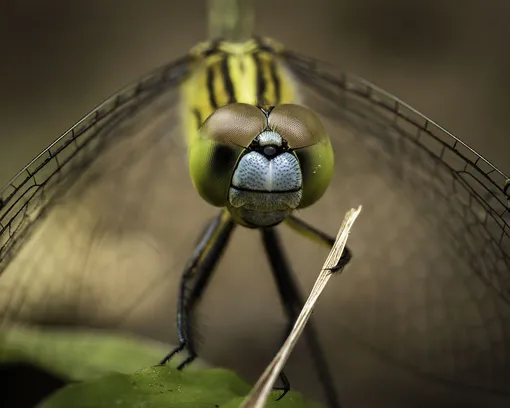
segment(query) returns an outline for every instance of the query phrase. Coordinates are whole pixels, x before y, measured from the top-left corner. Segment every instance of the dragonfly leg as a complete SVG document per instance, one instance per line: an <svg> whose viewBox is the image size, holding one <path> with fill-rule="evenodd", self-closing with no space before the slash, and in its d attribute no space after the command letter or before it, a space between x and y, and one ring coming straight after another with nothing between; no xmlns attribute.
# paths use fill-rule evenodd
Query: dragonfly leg
<svg viewBox="0 0 510 408"><path fill-rule="evenodd" d="M336 238L327 234L305 222L294 216L289 216L285 221L287 225L293 229L294 231L318 244L331 248L334 244ZM345 248L337 265L329 269L333 272L337 272L340 271L349 263L352 258L352 253L348 247Z"/></svg>
<svg viewBox="0 0 510 408"><path fill-rule="evenodd" d="M181 369L193 361L197 355L191 334L192 327L191 322L194 309L207 285L218 262L223 254L235 225L228 211L222 210L206 227L197 244L183 272L180 284L177 309L177 325L179 344L161 360L160 365L164 365L175 355L187 348L188 356L177 368Z"/></svg>
<svg viewBox="0 0 510 408"><path fill-rule="evenodd" d="M279 374L280 382L281 380L281 385L273 387L273 390L279 391L283 391L280 395L276 400L277 401L283 398L290 390L290 383L287 377L283 371L282 370Z"/></svg>
<svg viewBox="0 0 510 408"><path fill-rule="evenodd" d="M289 324L285 338L288 336L304 304L300 291L291 271L290 266L286 258L280 238L277 232L274 228L262 229L262 239L265 251L271 266L281 300L287 316ZM319 342L317 332L313 323L313 319L310 319L304 330L304 335L309 347L320 380L324 388L329 407L340 408L339 400L335 388L334 382L325 357Z"/></svg>

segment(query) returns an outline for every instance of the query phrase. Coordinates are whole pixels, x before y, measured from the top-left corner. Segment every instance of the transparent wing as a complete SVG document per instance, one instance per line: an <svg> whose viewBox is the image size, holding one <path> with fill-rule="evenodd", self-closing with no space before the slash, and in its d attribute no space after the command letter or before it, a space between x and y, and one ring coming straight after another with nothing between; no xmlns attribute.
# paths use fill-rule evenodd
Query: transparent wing
<svg viewBox="0 0 510 408"><path fill-rule="evenodd" d="M359 81L328 73L328 68L290 54L285 58L308 104L322 116L330 131L336 153L336 171L332 187L320 202L298 215L334 235L347 209L361 204L365 207L349 240L355 257L343 274L331 282L314 315L343 400L351 406L416 406L442 405L452 394L444 386L425 387L422 376L465 386L455 394L487 405L487 395L467 393L466 386L508 395L509 270L508 200L502 190L506 177L442 130L391 97ZM4 329L10 322L55 323L125 329L175 343L175 303L180 273L205 222L216 211L201 200L189 181L179 117L177 86L189 68L186 58L159 70L108 100L39 156L0 193L0 321ZM214 364L235 369L248 380L255 380L274 354L286 323L256 231L238 229L200 305L201 357ZM327 253L281 226L290 259L306 293L310 289ZM304 344L300 344L285 368L293 387L319 399L322 386L309 374L313 371Z"/></svg>
<svg viewBox="0 0 510 408"><path fill-rule="evenodd" d="M287 64L301 86L304 102L321 114L329 129L336 155L334 181L326 196L315 208L302 213L303 218L333 233L347 208L363 204L363 211L353 230L349 243L354 254L353 262L329 289L330 302L324 300L324 307L335 307L324 317L337 340L348 335L363 343L376 354L406 369L444 381L510 395L510 221L508 191L508 177L446 131L391 95L362 80L335 73L332 67L288 52L285 57ZM322 256L300 245L292 250L294 263L312 270ZM344 350L336 348L335 355L344 355Z"/></svg>
<svg viewBox="0 0 510 408"><path fill-rule="evenodd" d="M10 322L37 322L67 324L83 324L111 327L133 318L133 326L147 323L139 317L162 301L162 297L149 296L156 288L160 291L172 286L179 275L168 273L174 270L175 254L186 241L175 243L171 232L175 231L176 209L186 210L186 179L182 173L187 171L178 118L179 97L176 87L185 77L189 68L187 57L154 72L110 98L62 136L13 179L1 193L0 225L1 233L0 317L3 325ZM174 188L177 180L182 181L182 189ZM173 183L174 189L165 188Z"/></svg>

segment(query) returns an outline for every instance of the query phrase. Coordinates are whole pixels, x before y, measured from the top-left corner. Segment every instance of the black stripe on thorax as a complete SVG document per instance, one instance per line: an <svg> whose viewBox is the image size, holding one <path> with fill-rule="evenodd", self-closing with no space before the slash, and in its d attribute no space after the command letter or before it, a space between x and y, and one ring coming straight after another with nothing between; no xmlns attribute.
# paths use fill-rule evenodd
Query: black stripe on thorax
<svg viewBox="0 0 510 408"><path fill-rule="evenodd" d="M279 76L277 71L276 64L274 58L272 58L270 64L270 70L271 78L273 82L275 91L275 105L279 105L281 98L281 85Z"/></svg>
<svg viewBox="0 0 510 408"><path fill-rule="evenodd" d="M214 75L215 75L213 66L209 66L207 67L206 78L206 83L209 99L210 104L213 109L217 109L218 105L214 89Z"/></svg>
<svg viewBox="0 0 510 408"><path fill-rule="evenodd" d="M209 100L210 104L213 109L218 109L219 105L215 94L214 83L217 78L216 76L220 75L224 90L227 96L228 103L235 103L237 99L236 98L234 85L231 76L228 62L229 56L228 54L221 52L219 61L207 67L206 78L206 84L209 96ZM217 55L219 53L211 53L209 56Z"/></svg>
<svg viewBox="0 0 510 408"><path fill-rule="evenodd" d="M280 79L275 59L273 52L267 51L269 55L269 60L261 60L260 55L261 51L258 51L253 54L253 58L256 68L256 76L257 100L259 105L271 104L278 105L281 100L281 79ZM268 88L267 83L268 80L272 81L274 88L274 101L267 101L266 94ZM269 78L264 75L265 71L264 68L268 69Z"/></svg>
<svg viewBox="0 0 510 408"><path fill-rule="evenodd" d="M228 62L228 55L224 54L221 61L221 74L223 78L224 88L228 96L229 103L233 103L237 101L236 100L235 91L230 72Z"/></svg>
<svg viewBox="0 0 510 408"><path fill-rule="evenodd" d="M253 55L253 59L255 64L256 70L256 79L257 99L257 103L264 106L265 102L264 98L267 87L266 81L264 79L262 63L259 57L258 53L254 52Z"/></svg>
<svg viewBox="0 0 510 408"><path fill-rule="evenodd" d="M202 124L202 116L200 112L197 108L194 108L192 111L195 118L197 130Z"/></svg>

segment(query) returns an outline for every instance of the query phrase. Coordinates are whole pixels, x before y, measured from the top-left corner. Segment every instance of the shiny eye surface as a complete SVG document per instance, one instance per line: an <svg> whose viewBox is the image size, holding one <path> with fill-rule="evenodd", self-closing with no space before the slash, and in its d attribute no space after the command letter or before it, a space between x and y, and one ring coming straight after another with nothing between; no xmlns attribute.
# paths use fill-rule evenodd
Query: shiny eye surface
<svg viewBox="0 0 510 408"><path fill-rule="evenodd" d="M272 130L280 134L299 159L303 181L303 194L299 208L308 207L320 199L327 189L331 180L334 168L334 154L327 131L319 118L311 110L299 105L289 104L284 104L275 107L269 115L269 125Z"/></svg>
<svg viewBox="0 0 510 408"><path fill-rule="evenodd" d="M267 119L263 112L254 106L240 103L235 103L217 109L201 126L196 136L191 140L189 148L189 169L192 182L202 198L211 204L220 207L226 204L230 184L235 167L242 153L267 126Z"/></svg>
<svg viewBox="0 0 510 408"><path fill-rule="evenodd" d="M252 105L241 103L236 103L227 105L218 109L204 122L199 131L199 137L203 139L209 139L227 145L233 145L243 147L248 147L252 142L267 126L267 118L261 110Z"/></svg>
<svg viewBox="0 0 510 408"><path fill-rule="evenodd" d="M290 149L297 149L318 144L316 143L326 142L329 138L325 129L321 121L312 110L302 106L293 104L282 104L274 108L270 113L268 118L270 128L281 135L286 141Z"/></svg>

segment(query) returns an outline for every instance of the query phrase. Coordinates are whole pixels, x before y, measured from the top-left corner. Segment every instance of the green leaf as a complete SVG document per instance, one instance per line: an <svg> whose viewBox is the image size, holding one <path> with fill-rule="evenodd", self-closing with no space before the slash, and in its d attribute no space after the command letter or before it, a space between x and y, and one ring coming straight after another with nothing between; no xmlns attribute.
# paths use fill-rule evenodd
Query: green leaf
<svg viewBox="0 0 510 408"><path fill-rule="evenodd" d="M93 379L112 372L131 373L145 367L157 364L172 348L172 346L127 334L86 329L43 329L15 326L7 329L3 328L0 334L0 363L24 362L33 364L58 377L70 381L83 381ZM176 356L169 364L175 366L182 360L183 356ZM196 368L205 367L205 363L196 360L191 367Z"/></svg>
<svg viewBox="0 0 510 408"><path fill-rule="evenodd" d="M54 394L36 408L170 408L231 408L238 407L252 387L240 379L231 371L223 369L209 369L193 371L185 370L179 371L171 367L165 366L147 368L130 375L122 374L110 374L101 378L82 383L69 385ZM298 393L291 391L281 401L275 401L281 392L273 392L267 405L282 408L303 408L320 407L308 401Z"/></svg>
<svg viewBox="0 0 510 408"><path fill-rule="evenodd" d="M126 334L94 330L64 329L43 329L16 326L0 331L0 363L19 362L31 363L58 377L73 383L62 388L43 402L40 408L180 408L237 408L252 388L230 371L222 369L203 369L207 364L198 360L181 372L175 368L184 356L179 356L164 367L154 366L172 347L164 344ZM291 391L282 400L274 402L281 392L273 393L268 405L280 408L302 408L319 406L304 399L300 394Z"/></svg>

